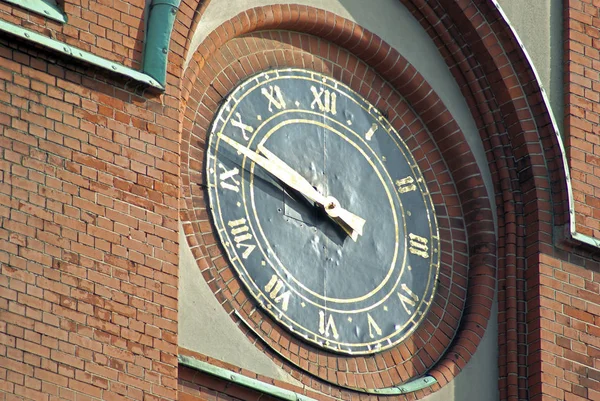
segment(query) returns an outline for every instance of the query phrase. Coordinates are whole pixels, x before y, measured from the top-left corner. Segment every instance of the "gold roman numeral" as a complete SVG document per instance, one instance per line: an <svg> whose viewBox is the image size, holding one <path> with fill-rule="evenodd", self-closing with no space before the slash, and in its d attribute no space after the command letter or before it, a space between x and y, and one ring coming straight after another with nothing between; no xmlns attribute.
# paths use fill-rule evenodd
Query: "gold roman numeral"
<svg viewBox="0 0 600 401"><path fill-rule="evenodd" d="M245 218L229 221L228 224L231 229L231 233L234 237L234 241L236 244L236 248L240 249L244 249L242 256L243 259L247 259L248 257L257 246L253 244L248 242L252 241L253 237L249 231L250 231Z"/></svg>
<svg viewBox="0 0 600 401"><path fill-rule="evenodd" d="M240 182L236 178L239 174L239 169L235 168L228 170L223 164L219 163L219 168L222 172L219 176L220 183L222 188L235 192L239 192Z"/></svg>
<svg viewBox="0 0 600 401"><path fill-rule="evenodd" d="M382 331L375 321L369 313L367 313L367 316L369 328L369 332L370 338L375 338L375 336L373 333L373 329L377 335L380 336L382 335Z"/></svg>
<svg viewBox="0 0 600 401"><path fill-rule="evenodd" d="M270 280L265 287L265 291L268 292L269 297L276 303L281 303L281 306L284 311L288 310L289 301L291 296L291 291L282 291L284 288L284 282L276 275L272 275Z"/></svg>
<svg viewBox="0 0 600 401"><path fill-rule="evenodd" d="M249 137L247 133L251 133L255 132L253 127L242 122L241 115L238 111L237 113L236 111L235 116L237 119L237 121L234 119L231 120L231 124L235 127L241 129L244 140L248 141Z"/></svg>
<svg viewBox="0 0 600 401"><path fill-rule="evenodd" d="M329 337L331 333L335 339L339 339L339 335L332 315L330 314L326 320L325 316L325 312L321 310L319 312L319 333L324 336Z"/></svg>
<svg viewBox="0 0 600 401"><path fill-rule="evenodd" d="M365 139L369 142L372 138L378 127L378 125L374 123L373 123L369 130L365 133Z"/></svg>
<svg viewBox="0 0 600 401"><path fill-rule="evenodd" d="M279 110L286 108L286 103L283 97L280 87L276 85L269 85L269 89L261 88L261 94L265 96L269 102L268 109L271 113L273 111L272 106L274 106Z"/></svg>
<svg viewBox="0 0 600 401"><path fill-rule="evenodd" d="M415 183L414 185L415 180L412 176L408 176L408 177L397 180L396 181L395 183L397 187L397 191L402 194L403 193L412 192L410 191L415 191L417 187Z"/></svg>
<svg viewBox="0 0 600 401"><path fill-rule="evenodd" d="M428 241L426 238L410 233L409 234L409 253L425 258L429 258L428 245Z"/></svg>
<svg viewBox="0 0 600 401"><path fill-rule="evenodd" d="M324 112L330 113L334 116L337 112L336 107L336 102L337 96L335 92L330 91L320 87L320 91L317 91L316 87L311 86L311 91L313 95L314 99L311 105L311 109L315 110L315 105L318 107L319 111Z"/></svg>
<svg viewBox="0 0 600 401"><path fill-rule="evenodd" d="M412 310L415 306L417 301L419 301L419 297L415 294L412 291L405 283L401 284L401 288L403 292L398 292L397 294L406 312L411 316L413 312Z"/></svg>

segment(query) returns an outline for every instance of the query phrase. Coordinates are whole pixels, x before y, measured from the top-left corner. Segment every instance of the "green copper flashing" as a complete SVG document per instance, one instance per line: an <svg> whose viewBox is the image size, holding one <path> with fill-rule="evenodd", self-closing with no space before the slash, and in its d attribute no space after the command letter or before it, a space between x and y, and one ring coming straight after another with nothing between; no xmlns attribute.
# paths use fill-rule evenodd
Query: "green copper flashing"
<svg viewBox="0 0 600 401"><path fill-rule="evenodd" d="M365 391L370 394L393 395L398 395L405 394L420 390L428 387L438 382L433 376L425 376L398 386L386 388L378 389L369 389Z"/></svg>
<svg viewBox="0 0 600 401"><path fill-rule="evenodd" d="M271 385L242 375L231 371L188 356L178 355L178 361L180 364L220 378L261 392L269 395L278 397L285 400L296 401L308 401L315 400L307 396ZM438 382L433 376L425 376L399 386L380 389L371 389L363 391L370 394L389 395L399 395L408 393L423 389Z"/></svg>
<svg viewBox="0 0 600 401"><path fill-rule="evenodd" d="M164 88L157 80L146 74L97 56L93 54L56 40L5 21L0 20L0 32L5 32L47 48L72 57L81 61L126 77L149 86L153 87L162 91Z"/></svg>
<svg viewBox="0 0 600 401"><path fill-rule="evenodd" d="M259 380L250 378L223 368L221 368L188 356L179 355L178 360L180 364L220 378L263 393L289 401L317 401L312 398L292 391L280 388L270 384L259 381Z"/></svg>
<svg viewBox="0 0 600 401"><path fill-rule="evenodd" d="M0 20L0 32L8 33L50 49L54 50L95 66L121 75L163 91L165 91L169 46L173 26L178 10L180 0L150 0L144 47L142 72L105 59L83 50L5 21ZM54 0L3 0L64 23L67 19Z"/></svg>
<svg viewBox="0 0 600 401"><path fill-rule="evenodd" d="M47 18L63 23L67 23L67 18L60 8L54 0L2 0L41 15Z"/></svg>
<svg viewBox="0 0 600 401"><path fill-rule="evenodd" d="M169 45L173 26L180 2L180 0L151 0L148 16L146 35L143 57L143 71L164 86L166 85L166 75L168 59Z"/></svg>

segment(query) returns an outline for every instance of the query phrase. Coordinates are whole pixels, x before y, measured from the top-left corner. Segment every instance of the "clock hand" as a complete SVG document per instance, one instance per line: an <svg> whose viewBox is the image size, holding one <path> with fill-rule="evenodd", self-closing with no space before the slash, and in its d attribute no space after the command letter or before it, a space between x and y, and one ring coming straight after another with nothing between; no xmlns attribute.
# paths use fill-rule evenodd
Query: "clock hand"
<svg viewBox="0 0 600 401"><path fill-rule="evenodd" d="M294 180L294 185L289 185L301 193L312 201L324 207L326 213L344 229L351 237L356 242L358 235L362 235L365 220L358 216L341 207L338 200L331 196L327 197L323 195L315 188L311 184L311 183L266 148L260 143L257 148L259 152L265 155L267 159L275 163L281 170L286 172L290 178Z"/></svg>
<svg viewBox="0 0 600 401"><path fill-rule="evenodd" d="M259 144L259 149L267 158L253 151L219 132L217 136L236 150L253 161L274 176L293 189L299 192L310 200L322 206L325 210L329 217L339 224L355 242L360 234L361 235L365 220L342 208L337 200L333 196L326 197L317 190L302 176Z"/></svg>
<svg viewBox="0 0 600 401"><path fill-rule="evenodd" d="M294 179L294 184L292 187L296 190L301 193L311 201L325 207L327 201L327 197L323 195L307 180L290 167L261 144L256 149L261 153L270 161L275 164L278 168L286 173L290 177Z"/></svg>

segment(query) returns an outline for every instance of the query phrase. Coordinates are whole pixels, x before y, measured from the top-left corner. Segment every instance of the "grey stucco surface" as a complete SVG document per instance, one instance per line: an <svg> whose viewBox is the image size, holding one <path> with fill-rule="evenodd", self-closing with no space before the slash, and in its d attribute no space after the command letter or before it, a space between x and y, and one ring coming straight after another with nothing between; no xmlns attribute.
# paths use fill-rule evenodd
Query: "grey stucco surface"
<svg viewBox="0 0 600 401"><path fill-rule="evenodd" d="M421 26L397 0L378 0L367 2L363 0L296 0L295 4L304 4L330 11L358 23L379 36L399 51L424 77L432 86L456 120L466 137L484 177L484 182L493 203L493 186L484 151L476 126L461 92L435 46ZM244 337L219 304L199 273L186 242L181 238L180 307L180 345L191 349L268 376L288 381L291 379ZM453 381L434 394L426 398L427 401L458 400L498 400L497 380L498 376L497 356L497 324L494 311L485 335L476 353L461 374ZM196 48L208 34L222 23L245 9L280 2L260 0L229 0L225 8L222 1L211 1L192 39L192 49Z"/></svg>
<svg viewBox="0 0 600 401"><path fill-rule="evenodd" d="M498 333L498 327L496 318L491 318L483 338L475 353L463 371L452 381L436 392L423 399L425 401L497 401L499 398L498 385L498 353L497 349ZM490 316L497 316L497 301L495 299Z"/></svg>
<svg viewBox="0 0 600 401"><path fill-rule="evenodd" d="M505 13L509 22L521 40L540 78L542 86L548 95L553 114L561 131L563 127L564 102L563 97L563 21L562 0L529 0L525 1L513 0L497 0Z"/></svg>
<svg viewBox="0 0 600 401"><path fill-rule="evenodd" d="M180 248L179 267L179 346L201 353L251 371L297 385L302 385L284 371L254 345L246 337L227 314L214 296L201 274L181 227L179 233Z"/></svg>

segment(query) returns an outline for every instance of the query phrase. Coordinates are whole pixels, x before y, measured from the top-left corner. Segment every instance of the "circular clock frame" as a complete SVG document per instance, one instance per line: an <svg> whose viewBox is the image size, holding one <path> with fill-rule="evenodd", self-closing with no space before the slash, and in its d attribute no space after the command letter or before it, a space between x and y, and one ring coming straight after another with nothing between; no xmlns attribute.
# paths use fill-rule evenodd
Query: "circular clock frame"
<svg viewBox="0 0 600 401"><path fill-rule="evenodd" d="M204 278L225 310L255 344L279 363L292 375L311 387L328 393L335 391L341 398L340 386L351 389L382 388L397 385L429 372L443 385L456 374L455 367L464 365L483 335L489 313L486 301L493 293L493 247L478 248L473 260L467 243L480 244L493 243L493 224L479 176L473 174L477 166L465 149L464 137L444 106L420 75L400 56L384 44L375 54L385 56L381 60L394 60L395 66L392 70L382 64L374 70L343 49L309 35L285 31L269 31L216 41L217 48L206 47L200 54L204 56L192 70L199 75L190 78L190 93L186 113L189 119L184 125L182 147L182 173L185 208L181 213L187 239ZM208 221L207 193L203 175L207 136L214 113L224 96L246 77L272 67L308 67L343 82L386 113L396 129L407 129L409 139L405 142L415 157L427 181L437 213L441 240L441 261L438 288L430 312L421 326L400 345L374 355L342 357L312 346L281 329L254 301L237 278L215 236L214 228ZM474 302L460 331L461 337L450 346L461 322L468 288ZM478 207L477 219L464 226L463 208L468 202L469 208ZM425 123L412 110L413 105ZM467 270L471 262L473 273ZM324 381L314 381L315 376Z"/></svg>
<svg viewBox="0 0 600 401"><path fill-rule="evenodd" d="M303 340L336 352L352 355L376 353L393 347L408 337L422 322L432 302L439 270L439 236L433 204L424 178L403 139L374 106L346 85L328 76L304 68L268 69L247 78L225 97L211 125L206 166L210 205L217 234L240 279L261 307L285 328ZM274 176L278 171L267 168L280 157L303 178L310 177L310 184L338 197L341 204L365 218L364 233L353 240L320 208L316 208L293 187ZM276 160L267 160L262 152L272 155Z"/></svg>

